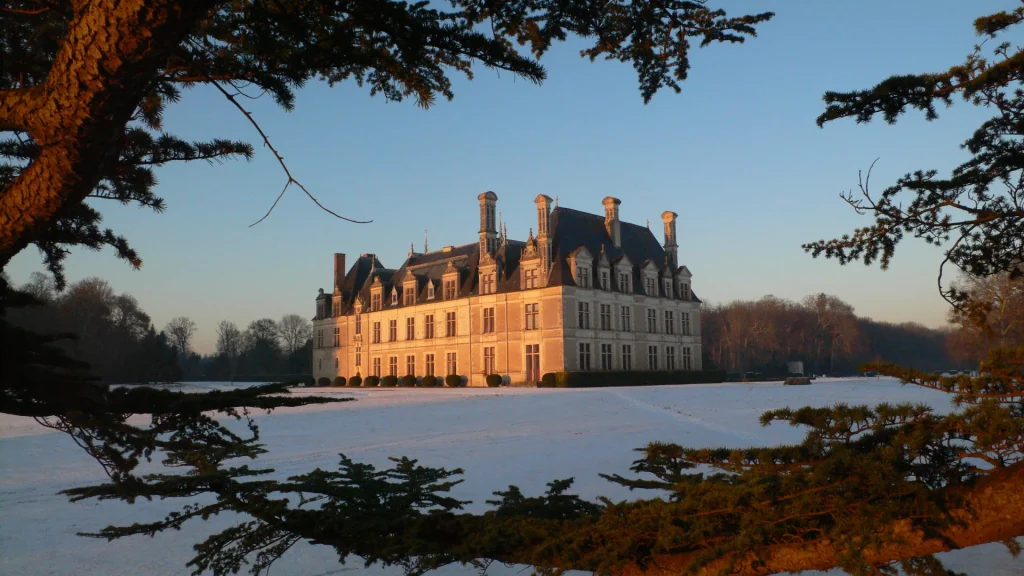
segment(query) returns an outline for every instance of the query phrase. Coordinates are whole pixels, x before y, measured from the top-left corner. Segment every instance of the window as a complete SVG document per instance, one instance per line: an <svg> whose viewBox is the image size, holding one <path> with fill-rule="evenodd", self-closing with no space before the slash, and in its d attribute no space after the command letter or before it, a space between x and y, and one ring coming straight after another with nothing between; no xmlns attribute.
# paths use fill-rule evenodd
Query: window
<svg viewBox="0 0 1024 576"><path fill-rule="evenodd" d="M621 369L624 371L628 371L632 370L632 354L631 345L622 345L622 364Z"/></svg>
<svg viewBox="0 0 1024 576"><path fill-rule="evenodd" d="M582 371L587 371L591 369L591 351L589 343L579 343L579 358L578 369Z"/></svg>
<svg viewBox="0 0 1024 576"><path fill-rule="evenodd" d="M361 334L361 317L358 313L355 317L355 334Z"/></svg>
<svg viewBox="0 0 1024 576"><path fill-rule="evenodd" d="M432 281L428 281L427 299L434 299L435 297L435 287Z"/></svg>
<svg viewBox="0 0 1024 576"><path fill-rule="evenodd" d="M585 329L589 329L590 327L589 302L578 302L578 328Z"/></svg>
<svg viewBox="0 0 1024 576"><path fill-rule="evenodd" d="M435 368L434 361L434 354L425 354L425 375L432 376L434 375Z"/></svg>
<svg viewBox="0 0 1024 576"><path fill-rule="evenodd" d="M531 289L536 287L537 275L537 269L530 269L525 271L525 275L524 288Z"/></svg>
<svg viewBox="0 0 1024 576"><path fill-rule="evenodd" d="M600 330L612 330L612 318L611 311L612 307L611 304L600 304Z"/></svg>
<svg viewBox="0 0 1024 576"><path fill-rule="evenodd" d="M495 309L492 307L483 309L483 333L493 333L495 330L494 317Z"/></svg>
<svg viewBox="0 0 1024 576"><path fill-rule="evenodd" d="M648 364L649 370L658 370L658 350L657 346L653 345L648 347Z"/></svg>
<svg viewBox="0 0 1024 576"><path fill-rule="evenodd" d="M456 299L456 282L453 278L452 280L444 280L444 300L452 300Z"/></svg>
<svg viewBox="0 0 1024 576"><path fill-rule="evenodd" d="M379 378L381 374L381 360L378 356L373 359L372 375L373 375Z"/></svg>
<svg viewBox="0 0 1024 576"><path fill-rule="evenodd" d="M626 332L630 332L632 330L631 323L631 307L628 305L622 305L621 310L621 329Z"/></svg>
<svg viewBox="0 0 1024 576"><path fill-rule="evenodd" d="M339 347L341 346L340 335L340 328L336 326L333 330L334 343L334 347Z"/></svg>
<svg viewBox="0 0 1024 576"><path fill-rule="evenodd" d="M336 371L339 367L339 360L337 357L334 359L335 369Z"/></svg>
<svg viewBox="0 0 1024 576"><path fill-rule="evenodd" d="M393 342L397 340L397 320L389 320L389 342Z"/></svg>
<svg viewBox="0 0 1024 576"><path fill-rule="evenodd" d="M676 369L676 356L675 354L676 350L674 346L668 346L666 349L666 369L671 371Z"/></svg>
<svg viewBox="0 0 1024 576"><path fill-rule="evenodd" d="M389 375L396 377L398 376L398 356L390 356L389 359Z"/></svg>
<svg viewBox="0 0 1024 576"><path fill-rule="evenodd" d="M692 355L692 351L690 347L682 347L682 370L693 370Z"/></svg>
<svg viewBox="0 0 1024 576"><path fill-rule="evenodd" d="M371 297L371 311L376 311L382 309L382 295L379 293L374 293Z"/></svg>
<svg viewBox="0 0 1024 576"><path fill-rule="evenodd" d="M318 332L317 341L317 348L323 348L323 330L319 330Z"/></svg>
<svg viewBox="0 0 1024 576"><path fill-rule="evenodd" d="M485 347L483 351L484 363L483 369L485 375L495 374L495 347Z"/></svg>
<svg viewBox="0 0 1024 576"><path fill-rule="evenodd" d="M526 377L527 381L535 381L541 379L539 356L539 344L534 344L530 345L526 345Z"/></svg>
<svg viewBox="0 0 1024 576"><path fill-rule="evenodd" d="M406 355L406 374L415 376L416 372L415 365L415 355Z"/></svg>
<svg viewBox="0 0 1024 576"><path fill-rule="evenodd" d="M391 293L391 304L393 305L397 305L398 303L398 294L397 289L393 289Z"/></svg>
<svg viewBox="0 0 1024 576"><path fill-rule="evenodd" d="M605 270L601 270L601 288L604 290L609 290L609 271Z"/></svg>
<svg viewBox="0 0 1024 576"><path fill-rule="evenodd" d="M612 354L612 344L601 344L601 370L609 371L613 369Z"/></svg>
<svg viewBox="0 0 1024 576"><path fill-rule="evenodd" d="M494 274L483 274L481 277L481 294L491 294L495 292L494 283Z"/></svg>
<svg viewBox="0 0 1024 576"><path fill-rule="evenodd" d="M629 279L630 275L629 273L619 273L619 290L624 293L628 293L631 292Z"/></svg>
<svg viewBox="0 0 1024 576"><path fill-rule="evenodd" d="M646 294L649 296L657 296L656 287L656 283L654 278L649 277L645 279L646 283Z"/></svg>
<svg viewBox="0 0 1024 576"><path fill-rule="evenodd" d="M457 356L455 352L448 352L446 358L446 362L447 374L450 375L457 374Z"/></svg>
<svg viewBox="0 0 1024 576"><path fill-rule="evenodd" d="M586 288L590 288L590 280L589 269L585 267L578 267L577 270L576 280L579 287Z"/></svg>
<svg viewBox="0 0 1024 576"><path fill-rule="evenodd" d="M332 316L336 316L334 317L340 316L340 310L341 306L340 301L336 301L333 303L332 310Z"/></svg>
<svg viewBox="0 0 1024 576"><path fill-rule="evenodd" d="M373 322L373 337L372 339L373 343L381 343L381 333L380 322Z"/></svg>
<svg viewBox="0 0 1024 576"><path fill-rule="evenodd" d="M652 309L647 309L647 332L652 334L657 332L657 325L656 310Z"/></svg>
<svg viewBox="0 0 1024 576"><path fill-rule="evenodd" d="M671 279L664 279L664 293L666 297L671 297L672 293L672 283Z"/></svg>
<svg viewBox="0 0 1024 576"><path fill-rule="evenodd" d="M404 289L404 297L403 299L406 306L414 305L416 298L415 284L407 284Z"/></svg>
<svg viewBox="0 0 1024 576"><path fill-rule="evenodd" d="M681 331L682 335L691 335L690 313L684 311L681 315Z"/></svg>
<svg viewBox="0 0 1024 576"><path fill-rule="evenodd" d="M453 337L457 335L456 312L446 312L446 337Z"/></svg>
<svg viewBox="0 0 1024 576"><path fill-rule="evenodd" d="M665 334L675 334L674 327L675 327L674 320L674 312L666 310L664 314Z"/></svg>
<svg viewBox="0 0 1024 576"><path fill-rule="evenodd" d="M688 283L680 283L680 298L687 301L691 300L690 287Z"/></svg>
<svg viewBox="0 0 1024 576"><path fill-rule="evenodd" d="M322 359L319 359L318 362L318 370L322 370Z"/></svg>
<svg viewBox="0 0 1024 576"><path fill-rule="evenodd" d="M425 332L424 339L430 339L434 338L434 315L425 315Z"/></svg>
<svg viewBox="0 0 1024 576"><path fill-rule="evenodd" d="M361 347L357 346L355 350L355 366L361 366Z"/></svg>
<svg viewBox="0 0 1024 576"><path fill-rule="evenodd" d="M538 329L538 311L539 303L529 303L525 305L525 330L534 330Z"/></svg>

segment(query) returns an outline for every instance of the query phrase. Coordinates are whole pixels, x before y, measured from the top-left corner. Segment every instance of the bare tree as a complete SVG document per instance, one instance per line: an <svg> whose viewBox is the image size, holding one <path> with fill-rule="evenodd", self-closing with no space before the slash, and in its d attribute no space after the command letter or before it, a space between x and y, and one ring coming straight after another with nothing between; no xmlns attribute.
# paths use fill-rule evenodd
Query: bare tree
<svg viewBox="0 0 1024 576"><path fill-rule="evenodd" d="M196 331L196 324L190 318L183 316L173 318L166 326L165 331L172 344L177 348L180 355L185 357L191 350L191 345L192 339Z"/></svg>
<svg viewBox="0 0 1024 576"><path fill-rule="evenodd" d="M217 352L228 360L230 367L230 380L233 382L237 371L238 361L243 349L243 335L239 328L232 322L224 320L219 323L217 330Z"/></svg>
<svg viewBox="0 0 1024 576"><path fill-rule="evenodd" d="M51 303L55 301L56 297L56 288L52 276L36 271L30 274L29 281L25 284L21 286L21 291L26 292L38 299L46 303Z"/></svg>
<svg viewBox="0 0 1024 576"><path fill-rule="evenodd" d="M295 314L284 315L278 325L279 334L284 345L285 352L290 355L303 346L312 336L313 330L311 322L302 316Z"/></svg>

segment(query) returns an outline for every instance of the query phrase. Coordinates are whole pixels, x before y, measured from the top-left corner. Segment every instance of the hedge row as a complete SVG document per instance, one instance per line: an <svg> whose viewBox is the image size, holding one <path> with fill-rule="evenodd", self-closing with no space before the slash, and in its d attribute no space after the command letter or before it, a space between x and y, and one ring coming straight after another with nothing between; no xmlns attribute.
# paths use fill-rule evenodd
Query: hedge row
<svg viewBox="0 0 1024 576"><path fill-rule="evenodd" d="M601 387L618 387L709 383L723 383L727 374L723 371L630 371L608 372L574 372L545 373L537 387L578 388Z"/></svg>
<svg viewBox="0 0 1024 576"><path fill-rule="evenodd" d="M407 375L400 378L390 375L382 377L368 376L365 379L357 375L346 380L344 377L339 376L334 379L332 385L338 387L394 387L398 386L405 387L438 387L442 386L455 387L466 387L466 382L462 376L454 375L447 376L442 379L434 376L425 376L419 379L411 375ZM489 386L491 381L488 377Z"/></svg>

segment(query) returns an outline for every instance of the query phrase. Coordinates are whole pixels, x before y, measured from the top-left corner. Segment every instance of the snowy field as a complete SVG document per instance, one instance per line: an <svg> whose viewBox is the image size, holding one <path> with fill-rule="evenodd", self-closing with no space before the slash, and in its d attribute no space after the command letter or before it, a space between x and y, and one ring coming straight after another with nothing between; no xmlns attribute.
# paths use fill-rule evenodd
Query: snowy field
<svg viewBox="0 0 1024 576"><path fill-rule="evenodd" d="M642 496L600 479L598 472L627 472L638 448L655 439L697 446L739 447L799 441L801 431L785 426L760 427L756 419L765 410L786 406L923 402L944 410L949 407L947 396L885 379L818 380L810 386L784 387L777 383L704 385L569 390L524 388L475 389L304 389L300 392L355 397L358 401L281 410L256 417L270 453L258 460L261 467L273 467L281 477L337 465L337 453L382 466L389 456L411 456L427 465L464 468L465 481L453 495L474 502L470 509L481 510L491 491L515 484L529 494L539 494L548 480L574 476L576 492L587 498L603 495L618 499ZM97 530L111 523L128 523L156 518L177 507L167 502L129 504L91 501L73 504L55 493L62 489L103 481L102 470L67 438L24 418L0 415L0 575L186 575L193 544L232 522L232 517L192 522L179 532L107 542L75 536L76 532ZM273 576L399 575L399 569L365 568L359 563L340 564L330 548L301 544L273 566ZM1024 576L1024 558L1014 560L1002 546L988 545L943 555L950 568L977 575ZM441 576L477 574L473 568L454 566L438 571ZM494 576L530 573L497 565L488 572ZM198 390L216 385L188 384L185 389Z"/></svg>

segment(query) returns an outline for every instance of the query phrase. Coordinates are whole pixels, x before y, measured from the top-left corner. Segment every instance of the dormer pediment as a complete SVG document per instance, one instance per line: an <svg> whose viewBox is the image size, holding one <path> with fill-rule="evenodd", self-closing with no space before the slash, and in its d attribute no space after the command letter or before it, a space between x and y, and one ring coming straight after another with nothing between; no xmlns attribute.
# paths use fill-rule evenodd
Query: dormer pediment
<svg viewBox="0 0 1024 576"><path fill-rule="evenodd" d="M571 252L569 256L579 262L587 263L591 263L593 260L593 256L585 246L581 246Z"/></svg>
<svg viewBox="0 0 1024 576"><path fill-rule="evenodd" d="M598 257L598 261L597 262L599 267L610 267L610 262L607 255L602 246L602 250Z"/></svg>
<svg viewBox="0 0 1024 576"><path fill-rule="evenodd" d="M613 263L616 269L623 270L631 270L634 266L630 259L629 259L627 255L623 254L622 255L614 259Z"/></svg>
<svg viewBox="0 0 1024 576"><path fill-rule="evenodd" d="M677 276L681 279L691 278L692 274L686 266L680 266L677 272Z"/></svg>
<svg viewBox="0 0 1024 576"><path fill-rule="evenodd" d="M659 270L652 260L646 260L641 267L641 270L646 274L657 275Z"/></svg>

